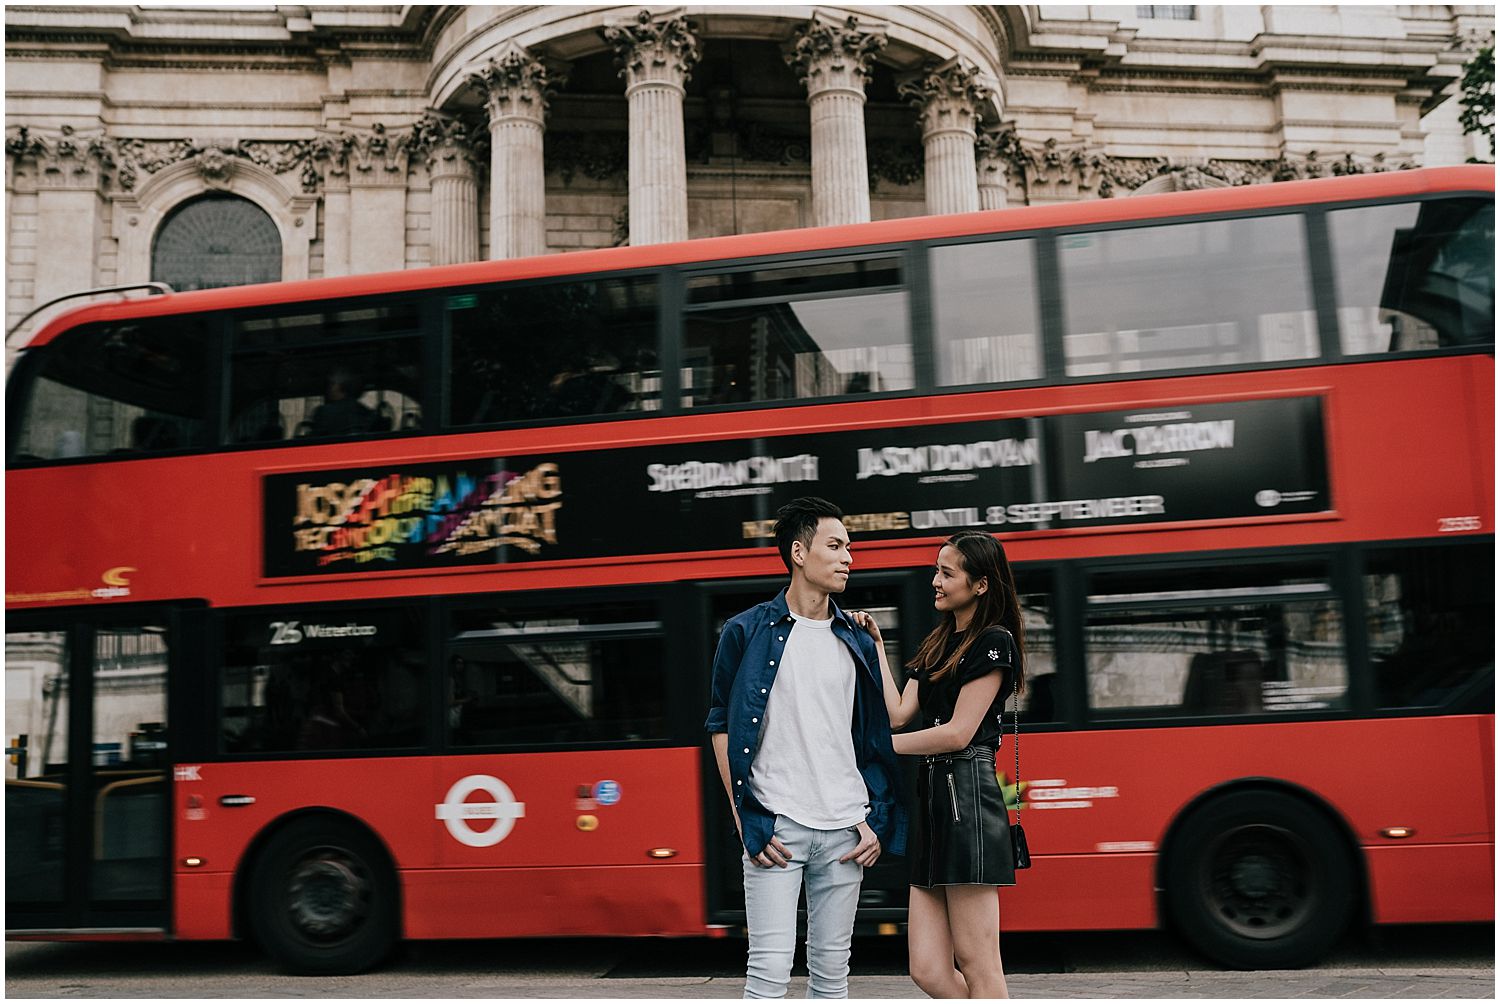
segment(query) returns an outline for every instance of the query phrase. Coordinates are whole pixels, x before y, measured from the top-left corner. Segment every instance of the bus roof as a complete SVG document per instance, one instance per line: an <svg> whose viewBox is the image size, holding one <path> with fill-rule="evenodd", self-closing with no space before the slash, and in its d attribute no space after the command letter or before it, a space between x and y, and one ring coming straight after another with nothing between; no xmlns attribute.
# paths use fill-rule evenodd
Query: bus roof
<svg viewBox="0 0 1500 1004"><path fill-rule="evenodd" d="M511 281L598 273L996 233L1136 221L1205 214L1460 191L1494 191L1494 165L1466 165L1118 198L940 216L923 216L831 227L784 230L635 247L598 249L389 272L230 287L90 304L52 318L23 349L43 345L68 329L86 323L185 313L248 308Z"/></svg>

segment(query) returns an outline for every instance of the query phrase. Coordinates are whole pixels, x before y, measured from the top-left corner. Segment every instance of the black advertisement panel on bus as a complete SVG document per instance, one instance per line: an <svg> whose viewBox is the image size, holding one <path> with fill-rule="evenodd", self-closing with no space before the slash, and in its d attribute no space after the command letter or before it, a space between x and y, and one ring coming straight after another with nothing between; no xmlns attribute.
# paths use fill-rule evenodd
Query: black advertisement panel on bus
<svg viewBox="0 0 1500 1004"><path fill-rule="evenodd" d="M264 477L264 569L274 577L685 552L771 546L775 509L797 495L820 495L843 507L854 540L943 536L967 527L1012 532L1317 513L1330 510L1321 397L1303 396L761 438L277 474Z"/></svg>

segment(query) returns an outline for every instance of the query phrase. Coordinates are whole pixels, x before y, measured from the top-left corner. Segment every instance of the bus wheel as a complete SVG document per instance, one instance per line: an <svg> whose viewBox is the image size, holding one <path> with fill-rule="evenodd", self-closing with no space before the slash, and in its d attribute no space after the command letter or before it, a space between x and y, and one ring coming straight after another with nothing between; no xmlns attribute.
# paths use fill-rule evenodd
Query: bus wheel
<svg viewBox="0 0 1500 1004"><path fill-rule="evenodd" d="M285 971L305 975L354 974L373 967L388 955L398 935L397 883L381 848L365 830L347 821L326 817L309 817L292 822L268 841L251 876L251 925L260 944Z"/></svg>
<svg viewBox="0 0 1500 1004"><path fill-rule="evenodd" d="M1203 954L1227 966L1242 969L1298 968L1316 961L1336 944L1349 924L1356 880L1346 845L1332 821L1313 806L1293 796L1269 791L1249 791L1222 796L1192 812L1175 836L1164 876L1167 912L1182 936Z"/></svg>

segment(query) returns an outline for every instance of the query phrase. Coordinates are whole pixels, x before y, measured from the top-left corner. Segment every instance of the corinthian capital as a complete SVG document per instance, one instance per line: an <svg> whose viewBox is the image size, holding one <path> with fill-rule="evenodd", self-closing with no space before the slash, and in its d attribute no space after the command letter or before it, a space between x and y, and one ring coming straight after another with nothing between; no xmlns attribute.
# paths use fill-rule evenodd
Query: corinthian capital
<svg viewBox="0 0 1500 1004"><path fill-rule="evenodd" d="M921 111L924 136L953 129L974 134L984 104L991 98L995 91L982 77L979 69L958 57L939 64L930 64L922 70L898 81L898 92Z"/></svg>
<svg viewBox="0 0 1500 1004"><path fill-rule="evenodd" d="M413 126L408 143L412 155L424 160L429 170L433 170L446 163L463 163L473 168L482 168L486 161L488 139L481 127L475 128L463 120L428 109Z"/></svg>
<svg viewBox="0 0 1500 1004"><path fill-rule="evenodd" d="M982 159L990 158L1008 160L1014 160L1021 155L1021 144L1013 123L984 129L979 132L976 141L976 155Z"/></svg>
<svg viewBox="0 0 1500 1004"><path fill-rule="evenodd" d="M976 156L981 185L988 177L997 177L1002 180L1012 176L1020 178L1024 156L1022 146L1013 124L981 129L976 137Z"/></svg>
<svg viewBox="0 0 1500 1004"><path fill-rule="evenodd" d="M610 24L600 29L601 35L616 51L621 74L627 80L627 90L640 84L658 83L681 87L689 77L700 56L697 38L690 23L683 17L672 14L659 18L642 8L632 21Z"/></svg>
<svg viewBox="0 0 1500 1004"><path fill-rule="evenodd" d="M104 190L118 174L118 143L101 130L84 133L77 132L71 125L64 124L52 131L22 127L7 135L6 154L17 161L34 161L40 184L51 188Z"/></svg>
<svg viewBox="0 0 1500 1004"><path fill-rule="evenodd" d="M564 78L559 69L550 69L523 48L511 42L501 53L484 64L471 70L468 76L469 83L484 95L491 125L508 118L521 118L540 123L545 119L548 101L554 87L561 84Z"/></svg>
<svg viewBox="0 0 1500 1004"><path fill-rule="evenodd" d="M888 41L883 25L861 25L853 15L840 22L818 12L794 37L785 54L786 62L794 68L811 95L830 89L852 89L863 93L875 55L885 47Z"/></svg>

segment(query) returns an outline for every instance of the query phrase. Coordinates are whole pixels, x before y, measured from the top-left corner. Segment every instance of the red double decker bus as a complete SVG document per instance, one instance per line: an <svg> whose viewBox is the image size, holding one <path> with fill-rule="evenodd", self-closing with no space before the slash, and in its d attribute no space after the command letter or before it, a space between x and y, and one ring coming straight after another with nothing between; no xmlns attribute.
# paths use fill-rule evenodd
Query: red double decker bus
<svg viewBox="0 0 1500 1004"><path fill-rule="evenodd" d="M1112 200L191 293L85 307L47 325L13 367L7 401L7 928L11 937L255 938L288 969L340 973L376 964L397 938L725 934L744 922L737 846L702 733L711 653L721 623L782 585L768 523L786 498L818 493L845 508L857 555L847 603L875 612L898 665L932 624L928 570L940 540L966 526L999 534L1017 567L1030 645L1020 795L1036 866L1000 897L1005 931L1175 927L1214 960L1248 968L1306 964L1355 923L1469 922L1493 918L1494 175L1486 168L1454 168ZM865 877L862 921L896 931L904 917L905 863L891 855Z"/></svg>

